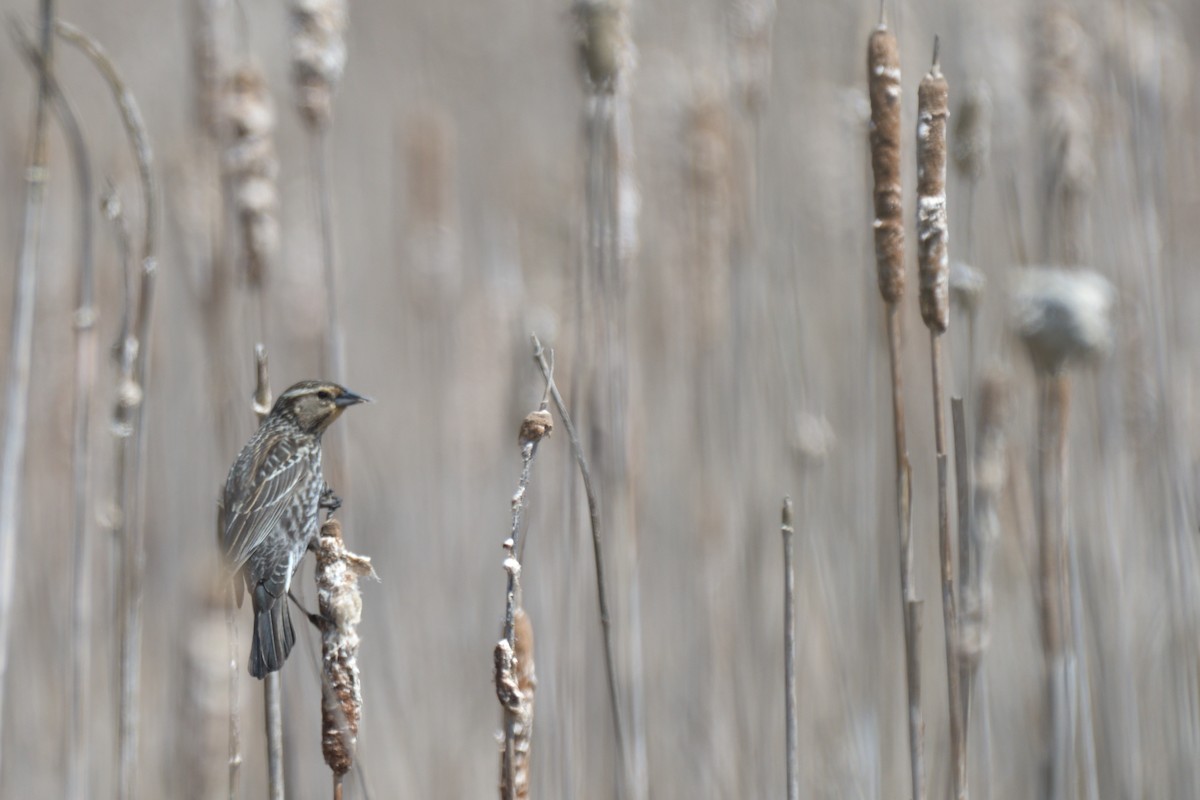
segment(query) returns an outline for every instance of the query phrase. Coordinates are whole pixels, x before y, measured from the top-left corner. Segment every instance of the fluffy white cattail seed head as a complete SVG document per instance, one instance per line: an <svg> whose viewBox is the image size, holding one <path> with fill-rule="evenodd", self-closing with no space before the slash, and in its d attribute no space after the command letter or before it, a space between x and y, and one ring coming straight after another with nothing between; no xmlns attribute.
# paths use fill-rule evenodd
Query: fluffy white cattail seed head
<svg viewBox="0 0 1200 800"><path fill-rule="evenodd" d="M1013 295L1012 315L1015 329L1026 345L1036 369L1054 374L1071 363L1093 359L1109 352L1113 342L1112 311L1116 294L1111 283L1101 275L1087 270L1067 270L1059 268L1027 268L1018 278Z"/></svg>

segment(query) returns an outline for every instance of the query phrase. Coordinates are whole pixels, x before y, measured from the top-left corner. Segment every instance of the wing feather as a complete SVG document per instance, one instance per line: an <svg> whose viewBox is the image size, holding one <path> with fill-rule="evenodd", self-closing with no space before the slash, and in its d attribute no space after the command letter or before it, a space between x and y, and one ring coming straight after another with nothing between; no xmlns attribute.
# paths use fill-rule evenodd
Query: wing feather
<svg viewBox="0 0 1200 800"><path fill-rule="evenodd" d="M303 445L284 433L261 430L246 446L228 477L224 494L223 548L230 567L235 571L244 566L250 556L280 523L294 494L309 471L309 454Z"/></svg>

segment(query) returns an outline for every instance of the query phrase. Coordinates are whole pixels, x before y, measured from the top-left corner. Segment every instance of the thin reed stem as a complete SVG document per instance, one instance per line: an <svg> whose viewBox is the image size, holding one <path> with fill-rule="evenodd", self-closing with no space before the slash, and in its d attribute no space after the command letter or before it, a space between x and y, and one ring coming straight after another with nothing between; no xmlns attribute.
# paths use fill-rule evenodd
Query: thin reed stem
<svg viewBox="0 0 1200 800"><path fill-rule="evenodd" d="M619 774L623 779L627 774L625 762L626 756L625 729L622 711L619 700L610 621L604 557L603 552L600 506L595 492L591 473L578 432L555 383L541 343L536 335L532 335L533 355L550 387L550 393L570 440L573 454L578 465L587 501L591 527L598 601L611 713L613 721L617 755L619 760Z"/></svg>
<svg viewBox="0 0 1200 800"><path fill-rule="evenodd" d="M285 793L283 746L283 721L281 671L267 673L263 681L265 731L267 748L268 772L268 795L271 800L283 800ZM256 384L253 402L253 409L260 424L270 412L271 402L271 392L269 384L268 357L265 347L260 343L255 346ZM231 758L231 785L235 778L233 762ZM235 724L232 717L233 711L231 705L231 725Z"/></svg>
<svg viewBox="0 0 1200 800"><path fill-rule="evenodd" d="M783 502L781 527L784 557L784 630L786 736L787 786L787 800L799 800L798 739L795 657L796 653L795 626L795 592L793 511L791 499L786 497Z"/></svg>
<svg viewBox="0 0 1200 800"><path fill-rule="evenodd" d="M962 397L951 397L951 416L953 436L957 521L958 570L955 584L956 598L956 622L955 637L961 698L962 728L964 759L968 753L971 686L974 670L970 663L962 657L963 623L961 616L963 609L963 592L968 576L972 574L971 561L973 548L970 541L971 509L970 500L971 494L970 465L968 459L969 445L967 438L964 403Z"/></svg>
<svg viewBox="0 0 1200 800"><path fill-rule="evenodd" d="M67 141L75 176L79 214L79 256L73 324L75 332L75 361L72 418L72 613L70 649L71 659L67 690L68 708L66 798L81 798L88 771L88 754L84 715L87 708L88 667L90 663L90 543L88 539L88 481L90 404L95 378L97 333L95 324L94 289L92 176L88 150L74 110L52 72L46 77L56 116ZM20 50L35 74L42 72L42 54L22 29L14 24L11 30Z"/></svg>
<svg viewBox="0 0 1200 800"><path fill-rule="evenodd" d="M6 386L2 450L0 454L0 768L3 764L2 727L15 575L16 530L21 518L20 507L32 365L32 338L36 293L36 272L41 250L44 196L48 173L47 111L50 100L50 77L53 67L53 0L42 0L40 7L40 47L42 68L38 72L38 85L30 146L25 173L25 198L20 250L16 268Z"/></svg>

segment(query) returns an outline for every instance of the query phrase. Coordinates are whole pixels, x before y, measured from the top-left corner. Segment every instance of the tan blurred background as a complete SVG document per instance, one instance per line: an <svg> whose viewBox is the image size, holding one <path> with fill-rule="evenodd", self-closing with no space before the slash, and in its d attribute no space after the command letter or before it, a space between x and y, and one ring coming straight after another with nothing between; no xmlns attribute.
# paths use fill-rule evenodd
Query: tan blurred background
<svg viewBox="0 0 1200 800"><path fill-rule="evenodd" d="M639 59L628 92L641 210L629 292L628 356L634 529L613 533L611 588L622 694L651 798L781 797L784 792L781 498L796 502L801 786L809 798L907 797L908 767L886 350L870 233L865 44L879 10L873 3L780 3L773 21L765 103L748 110L734 64L745 43L738 3L633 3L631 29ZM351 797L444 797L495 796L500 715L491 681L491 653L504 612L503 542L521 463L516 428L542 395L528 334L555 348L557 380L585 430L605 430L570 393L577 356L575 282L584 242L584 101L568 2L352 2L346 71L332 119L332 187L349 387L376 401L347 415L328 435L349 445L351 472L342 487L348 547L372 557L382 582L365 584L361 661L365 709ZM1194 76L1200 5L1107 0L1074 8L1095 178L1084 200L1085 262L1117 286L1117 345L1110 360L1078 377L1070 433L1070 528L1078 543L1084 653L1095 751L1078 759L1104 799L1200 797L1200 609L1195 557L1200 333L1200 98ZM285 3L244 2L248 47L267 74L278 114L282 247L258 312L235 268L223 318L206 305L212 210L220 189L195 122L189 2L61 2L57 11L105 44L142 106L153 142L163 203L160 277L147 402L146 581L139 786L141 797L199 796L225 779L225 642L204 599L214 562L214 503L228 467L252 429L253 343L266 341L274 390L318 374L325 321L318 232L306 138L292 106ZM1012 395L1007 482L993 568L994 613L971 735L971 778L976 798L1033 797L1043 744L1032 483L1036 455L1032 372L1006 328L1010 266L1047 257L1042 248L1044 136L1034 114L1040 3L931 2L887 3L903 56L906 209L913 209L916 86L938 33L953 110L982 81L991 95L991 147L967 233L964 176L950 170L951 258L968 259L987 277L975 333L977 373L1006 364ZM55 797L63 794L70 632L70 414L76 206L62 138L53 125L46 245L39 271L31 415L3 737L2 797ZM558 426L534 461L522 585L537 637L538 686L532 764L536 797L612 797L615 765L586 516L564 428ZM96 221L101 356L92 449L93 644L88 723L91 797L113 796L116 770L116 613L111 585L113 342L120 313L120 282L112 231ZM927 341L912 288L906 298L905 376L914 482L917 593L926 600L923 657L929 796L946 797L949 756ZM1 251L0 308L9 314L34 82L13 46L0 47ZM284 672L289 796L325 797L329 778L319 752L318 637L306 629ZM76 52L60 48L58 72L87 133L98 184L111 176L139 225L136 178L110 97ZM260 690L241 666L244 797L265 794ZM967 394L968 428L976 428L963 313L950 328L951 392ZM210 716L194 719L197 662L212 669ZM237 52L239 12L221 8L222 42ZM3 0L4 11L32 25L34 2ZM239 657L246 660L249 613L241 612ZM312 605L311 566L297 580Z"/></svg>

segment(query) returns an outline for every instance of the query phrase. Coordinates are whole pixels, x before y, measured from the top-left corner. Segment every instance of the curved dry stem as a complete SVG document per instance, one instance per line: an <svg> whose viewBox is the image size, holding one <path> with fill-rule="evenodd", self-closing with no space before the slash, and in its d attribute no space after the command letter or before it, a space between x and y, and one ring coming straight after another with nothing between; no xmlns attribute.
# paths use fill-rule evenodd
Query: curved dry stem
<svg viewBox="0 0 1200 800"><path fill-rule="evenodd" d="M70 675L68 680L67 783L66 797L82 797L88 762L87 740L84 735L90 649L90 543L87 538L88 512L89 413L95 377L97 332L95 326L94 289L92 177L88 150L74 110L51 71L46 70L46 79L56 115L67 142L75 175L79 212L79 246L75 312L73 322L75 333L75 361L72 418L72 606ZM31 69L40 74L43 70L42 54L24 31L14 23L10 29Z"/></svg>
<svg viewBox="0 0 1200 800"><path fill-rule="evenodd" d="M145 475L144 403L156 266L156 236L158 209L152 173L153 155L139 105L111 59L97 42L81 30L65 22L55 21L55 32L81 51L106 81L115 100L137 166L145 211L138 299L130 333L122 348L116 428L129 433L117 450L129 452L118 458L118 483L122 512L119 516L120 534L126 548L123 564L122 620L118 797L132 796L137 768L138 711L144 558L143 502Z"/></svg>

